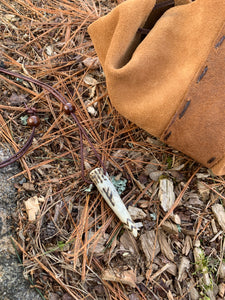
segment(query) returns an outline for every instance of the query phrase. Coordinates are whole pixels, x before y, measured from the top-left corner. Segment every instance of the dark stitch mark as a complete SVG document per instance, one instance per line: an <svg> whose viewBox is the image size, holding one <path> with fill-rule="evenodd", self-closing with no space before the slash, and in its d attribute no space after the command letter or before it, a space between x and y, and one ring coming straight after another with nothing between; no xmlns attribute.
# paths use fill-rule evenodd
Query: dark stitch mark
<svg viewBox="0 0 225 300"><path fill-rule="evenodd" d="M211 164L214 160L215 162L216 157L213 157L206 162L209 164Z"/></svg>
<svg viewBox="0 0 225 300"><path fill-rule="evenodd" d="M219 42L215 45L215 48L219 48L222 44L225 39L225 35L224 37L223 35Z"/></svg>
<svg viewBox="0 0 225 300"><path fill-rule="evenodd" d="M170 131L164 138L165 141L169 138L172 132Z"/></svg>
<svg viewBox="0 0 225 300"><path fill-rule="evenodd" d="M199 83L205 75L206 74L208 70L208 66L206 66L203 71L200 75L197 80L197 83Z"/></svg>
<svg viewBox="0 0 225 300"><path fill-rule="evenodd" d="M185 105L182 111L179 115L179 119L181 119L183 117L187 110L190 104L191 100L188 100Z"/></svg>

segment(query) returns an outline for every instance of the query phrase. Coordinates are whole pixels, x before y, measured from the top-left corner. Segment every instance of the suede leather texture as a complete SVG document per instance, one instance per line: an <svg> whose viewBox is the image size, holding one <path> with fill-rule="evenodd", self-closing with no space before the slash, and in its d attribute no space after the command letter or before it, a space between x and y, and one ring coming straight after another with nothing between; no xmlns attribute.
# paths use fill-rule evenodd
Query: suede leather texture
<svg viewBox="0 0 225 300"><path fill-rule="evenodd" d="M193 2L175 0L176 4L183 4L171 7L161 15L154 8L156 0L127 0L118 6L106 16L100 18L90 26L88 30L105 73L107 86L111 102L121 114L145 130L210 168L218 175L225 174L225 160L224 111L225 95L223 91L224 85L224 74L225 66L223 33L224 35L225 11L225 0L197 0ZM145 38L137 31L141 27L152 29ZM206 75L196 84L202 74ZM186 114L179 118L184 109ZM222 40L220 47L214 47ZM208 66L207 72L203 74L206 66Z"/></svg>

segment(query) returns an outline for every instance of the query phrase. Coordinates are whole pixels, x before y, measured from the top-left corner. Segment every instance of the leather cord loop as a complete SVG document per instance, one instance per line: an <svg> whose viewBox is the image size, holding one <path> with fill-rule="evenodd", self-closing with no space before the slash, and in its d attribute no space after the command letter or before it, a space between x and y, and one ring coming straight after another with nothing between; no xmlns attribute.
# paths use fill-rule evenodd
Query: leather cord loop
<svg viewBox="0 0 225 300"><path fill-rule="evenodd" d="M64 110L65 113L70 115L74 120L78 127L80 134L81 140L83 136L84 137L85 137L95 155L104 171L104 173L106 173L106 169L104 164L91 141L86 131L81 124L74 112L74 108L73 107L59 92L50 86L38 80L16 73L7 70L1 67L0 68L0 72L1 72L8 75L19 78L26 81L31 82L41 87L46 90L50 93L58 100L63 104ZM23 156L28 150L32 143L35 131L35 127L33 127L32 133L27 142L20 151L19 151L7 160L0 163L0 168L4 167L14 162ZM90 182L84 178L84 169L83 146L83 142L82 140L80 144L81 146L81 169L82 177L86 182Z"/></svg>

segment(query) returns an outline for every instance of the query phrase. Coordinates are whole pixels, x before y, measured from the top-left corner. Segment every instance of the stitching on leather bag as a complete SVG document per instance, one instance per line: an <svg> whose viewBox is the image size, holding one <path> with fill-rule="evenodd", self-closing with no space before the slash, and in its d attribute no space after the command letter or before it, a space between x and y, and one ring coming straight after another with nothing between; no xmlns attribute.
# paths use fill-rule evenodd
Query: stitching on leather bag
<svg viewBox="0 0 225 300"><path fill-rule="evenodd" d="M185 114L191 102L191 100L188 100L184 106L184 107L180 114L179 115L179 119L181 119Z"/></svg>
<svg viewBox="0 0 225 300"><path fill-rule="evenodd" d="M225 35L223 36L222 37L219 41L215 46L215 48L219 48L222 44L225 39Z"/></svg>
<svg viewBox="0 0 225 300"><path fill-rule="evenodd" d="M203 78L206 74L208 70L208 66L207 65L199 76L196 82L199 83Z"/></svg>
<svg viewBox="0 0 225 300"><path fill-rule="evenodd" d="M216 159L216 157L214 157L210 158L207 162L207 164L209 164L213 163Z"/></svg>

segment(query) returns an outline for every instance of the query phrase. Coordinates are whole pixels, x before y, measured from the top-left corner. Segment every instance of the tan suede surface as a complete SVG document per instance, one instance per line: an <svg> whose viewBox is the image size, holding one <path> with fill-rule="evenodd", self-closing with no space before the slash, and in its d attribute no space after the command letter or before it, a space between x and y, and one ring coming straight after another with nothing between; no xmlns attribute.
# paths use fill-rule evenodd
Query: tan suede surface
<svg viewBox="0 0 225 300"><path fill-rule="evenodd" d="M158 19L157 12L153 8L155 4L155 0L127 0L117 7L106 16L99 19L89 27L89 32L104 70L109 94L112 103L120 113L153 135L160 138L208 167L213 167L213 171L218 174L225 174L225 163L224 110L225 96L223 92L224 84L223 74L217 79L219 73L224 74L224 50L225 41L222 42L219 48L215 48L216 42L224 36L222 30L225 20L225 0L197 0L191 3L187 0L181 1L183 5L178 5L169 9ZM139 27L148 27L152 28L144 39L138 31ZM191 101L184 116L180 119L178 117L189 98ZM209 64L207 72L197 85L196 82L204 70L207 64ZM170 125L172 134L166 137ZM153 25L151 20L155 18L159 20ZM209 94L207 99L204 103L204 95ZM191 125L194 119L194 126ZM179 0L175 0L177 5Z"/></svg>

